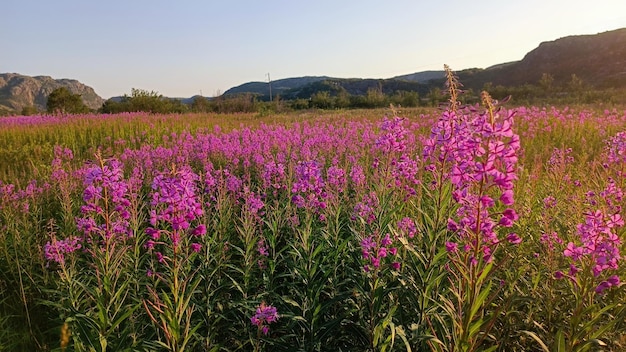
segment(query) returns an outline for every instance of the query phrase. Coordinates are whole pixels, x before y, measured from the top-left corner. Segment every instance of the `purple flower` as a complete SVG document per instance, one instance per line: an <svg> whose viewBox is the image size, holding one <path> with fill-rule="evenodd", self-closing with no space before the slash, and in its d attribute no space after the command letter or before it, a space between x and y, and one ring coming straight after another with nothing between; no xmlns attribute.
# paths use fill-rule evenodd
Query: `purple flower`
<svg viewBox="0 0 626 352"><path fill-rule="evenodd" d="M399 221L397 225L399 230L407 234L409 238L413 238L417 233L417 228L413 219L409 218L410 217L405 217Z"/></svg>
<svg viewBox="0 0 626 352"><path fill-rule="evenodd" d="M549 196L543 199L544 207L547 209L555 207L557 203L556 198L552 196Z"/></svg>
<svg viewBox="0 0 626 352"><path fill-rule="evenodd" d="M491 247L501 241L498 237L497 227L511 227L519 217L511 207L499 214L492 209L499 203L505 206L512 206L514 202L513 182L517 179L516 173L518 160L517 153L520 147L519 137L512 130L512 119L515 111L500 110L494 117L487 113L478 114L469 111L447 110L442 115L431 131L430 137L424 142L424 160L431 166L427 168L433 175L435 179L449 179L452 186L452 199L459 204L454 216L448 219L448 229L458 235L458 239L446 243L446 250L451 253L456 251L459 245L465 250L483 251L482 259L487 262L492 259ZM509 235L512 242L517 242L520 238ZM474 257L473 261L479 260Z"/></svg>
<svg viewBox="0 0 626 352"><path fill-rule="evenodd" d="M563 253L565 257L570 257L575 261L579 260L580 258L584 253L584 251L582 247L576 247L573 242L569 242L566 249L565 249Z"/></svg>
<svg viewBox="0 0 626 352"><path fill-rule="evenodd" d="M276 322L279 318L276 308L270 305L268 306L265 302L261 302L261 304L257 308L255 313L250 319L252 324L258 327L259 330L265 335L267 335L269 331L269 324Z"/></svg>
<svg viewBox="0 0 626 352"><path fill-rule="evenodd" d="M445 243L446 251L450 253L454 253L457 252L458 248L458 244L453 242L447 242Z"/></svg>
<svg viewBox="0 0 626 352"><path fill-rule="evenodd" d="M380 268L381 260L388 257L395 257L397 254L397 247L391 247L393 242L389 233L382 237L377 233L374 234L364 238L361 242L361 246L362 258L368 263L364 265L364 271L369 272L372 267L376 269ZM391 266L394 267L396 266L392 261Z"/></svg>
<svg viewBox="0 0 626 352"><path fill-rule="evenodd" d="M84 184L83 199L85 203L81 208L82 217L76 219L78 228L82 230L85 236L100 241L111 238L122 239L133 236L129 225L130 214L130 198L128 181L124 179L122 163L115 159L111 159L98 166L88 165L84 170Z"/></svg>
<svg viewBox="0 0 626 352"><path fill-rule="evenodd" d="M188 167L184 167L175 171L157 173L152 182L152 187L150 217L150 224L154 226L145 230L155 240L159 239L161 233L167 233L172 245L177 248L186 236L203 236L206 232L206 226L202 224L192 228L191 223L199 218L203 213L202 205L197 194L197 182L200 178Z"/></svg>
<svg viewBox="0 0 626 352"><path fill-rule="evenodd" d="M380 126L381 133L375 142L375 147L384 153L404 151L407 147L407 137L408 131L404 126L404 119L396 116L392 120L385 117Z"/></svg>
<svg viewBox="0 0 626 352"><path fill-rule="evenodd" d="M513 194L513 190L508 189L510 190L505 190L500 197L500 201L501 201L503 205L511 205L514 203Z"/></svg>
<svg viewBox="0 0 626 352"><path fill-rule="evenodd" d="M202 236L206 234L206 227L204 224L200 224L193 230L192 230L191 234L195 236Z"/></svg>
<svg viewBox="0 0 626 352"><path fill-rule="evenodd" d="M519 244L523 241L522 240L516 233L512 233L507 236L507 240L512 244Z"/></svg>
<svg viewBox="0 0 626 352"><path fill-rule="evenodd" d="M267 257L268 255L269 257L269 251L267 245L265 244L265 240L266 239L262 238L257 242L257 250L259 254L259 255Z"/></svg>
<svg viewBox="0 0 626 352"><path fill-rule="evenodd" d="M82 247L80 237L73 236L62 240L58 240L54 238L49 242L44 245L44 255L48 262L55 262L61 264L65 264L65 255L69 254L74 252Z"/></svg>
<svg viewBox="0 0 626 352"><path fill-rule="evenodd" d="M554 277L557 279L561 279L565 276L562 271L559 270L554 273Z"/></svg>
<svg viewBox="0 0 626 352"><path fill-rule="evenodd" d="M295 196L291 199L297 207L311 209L315 211L325 208L324 200L327 196L324 189L325 183L322 177L322 168L321 164L315 161L310 161L306 162L299 162L295 168L295 181L292 187L292 192Z"/></svg>
<svg viewBox="0 0 626 352"><path fill-rule="evenodd" d="M198 243L192 243L191 246L192 251L196 253L200 252L200 251L202 247L202 245Z"/></svg>

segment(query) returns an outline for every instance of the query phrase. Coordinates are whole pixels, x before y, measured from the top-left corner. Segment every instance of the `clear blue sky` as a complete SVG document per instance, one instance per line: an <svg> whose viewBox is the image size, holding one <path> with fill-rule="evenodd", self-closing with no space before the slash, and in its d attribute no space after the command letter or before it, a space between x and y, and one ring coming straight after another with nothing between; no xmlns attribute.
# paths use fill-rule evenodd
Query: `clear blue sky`
<svg viewBox="0 0 626 352"><path fill-rule="evenodd" d="M76 79L92 87L104 98L130 93L131 88L153 90L170 97L188 97L198 94L212 96L248 81L265 81L269 72L272 80L309 75L326 75L336 77L385 78L427 70L441 70L444 63L456 70L474 67L484 68L494 64L522 59L525 53L537 47L539 43L570 35L591 34L626 27L626 0L534 0L516 1L498 0L451 1L387 0L319 0L315 1L279 0L166 1L156 0L3 0L0 24L0 71Z"/></svg>

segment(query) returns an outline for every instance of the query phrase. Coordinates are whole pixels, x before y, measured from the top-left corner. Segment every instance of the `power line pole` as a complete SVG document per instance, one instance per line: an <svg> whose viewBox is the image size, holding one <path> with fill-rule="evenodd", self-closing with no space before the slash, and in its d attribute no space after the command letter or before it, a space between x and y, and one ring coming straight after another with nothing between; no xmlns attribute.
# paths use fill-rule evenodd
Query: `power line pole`
<svg viewBox="0 0 626 352"><path fill-rule="evenodd" d="M269 87L270 103L273 100L272 95L272 91L271 82L270 73L267 73L268 83Z"/></svg>

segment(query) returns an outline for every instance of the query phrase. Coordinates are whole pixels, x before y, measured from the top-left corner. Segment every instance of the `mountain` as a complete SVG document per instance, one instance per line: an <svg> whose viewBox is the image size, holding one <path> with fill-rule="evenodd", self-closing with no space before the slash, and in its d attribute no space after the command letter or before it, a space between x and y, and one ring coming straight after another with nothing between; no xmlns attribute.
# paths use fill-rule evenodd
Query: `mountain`
<svg viewBox="0 0 626 352"><path fill-rule="evenodd" d="M39 110L45 110L48 96L54 90L61 87L66 87L74 94L80 94L86 106L92 109L97 109L102 106L104 99L97 95L93 89L76 80L68 79L54 79L48 76L36 76L34 77L22 75L15 73L0 73L0 110L9 113L19 113L25 107L33 106Z"/></svg>
<svg viewBox="0 0 626 352"><path fill-rule="evenodd" d="M626 87L626 28L590 35L570 36L542 43L535 49L526 54L522 60L494 65L484 69L476 68L461 70L456 72L464 87L479 90L487 83L505 86L519 86L525 84L538 84L544 74L550 74L554 79L553 84L563 86L572 80L573 73L586 85L593 88ZM353 95L364 95L369 88L377 88L388 94L400 90L416 91L421 95L426 94L434 87L442 88L445 80L444 71L423 71L386 79L349 79L325 77L303 77L278 80L271 83L273 95L280 94L284 99L299 98L308 98L318 91L328 91L335 93L342 89ZM249 82L228 90L223 94L251 93L265 98L269 98L269 86L267 82Z"/></svg>
<svg viewBox="0 0 626 352"><path fill-rule="evenodd" d="M460 81L467 87L479 88L489 81L494 85L511 86L517 86L525 84L537 84L544 73L549 74L554 78L553 85L565 85L570 82L574 74L587 85L597 88L620 87L626 87L626 28L590 35L570 36L551 41L541 43L538 47L526 54L522 60L515 62L493 66L484 70L478 69L467 70L458 72Z"/></svg>
<svg viewBox="0 0 626 352"><path fill-rule="evenodd" d="M393 79L412 81L422 83L426 83L433 80L436 80L445 78L445 71L442 70L438 71L424 71L405 75L393 77Z"/></svg>
<svg viewBox="0 0 626 352"><path fill-rule="evenodd" d="M250 82L231 88L224 93L224 95L232 95L244 93L249 93L269 96L269 90L271 84L272 93L274 95L281 95L286 91L291 89L298 88L313 83L329 79L331 77L321 76L307 76L305 77L289 78L272 81L271 83L265 82Z"/></svg>

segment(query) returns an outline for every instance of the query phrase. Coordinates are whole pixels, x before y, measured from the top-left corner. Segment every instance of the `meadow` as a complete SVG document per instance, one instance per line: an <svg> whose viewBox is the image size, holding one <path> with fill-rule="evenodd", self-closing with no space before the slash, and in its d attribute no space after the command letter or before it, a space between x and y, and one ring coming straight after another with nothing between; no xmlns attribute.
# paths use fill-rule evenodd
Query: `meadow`
<svg viewBox="0 0 626 352"><path fill-rule="evenodd" d="M617 351L626 350L626 287L624 283L624 188L626 184L626 109L622 106L519 107L500 104L484 92L480 106L460 106L456 80L448 78L448 103L443 109L390 109L313 112L258 116L254 114L192 114L180 115L130 114L14 117L0 119L0 351L521 351Z"/></svg>

